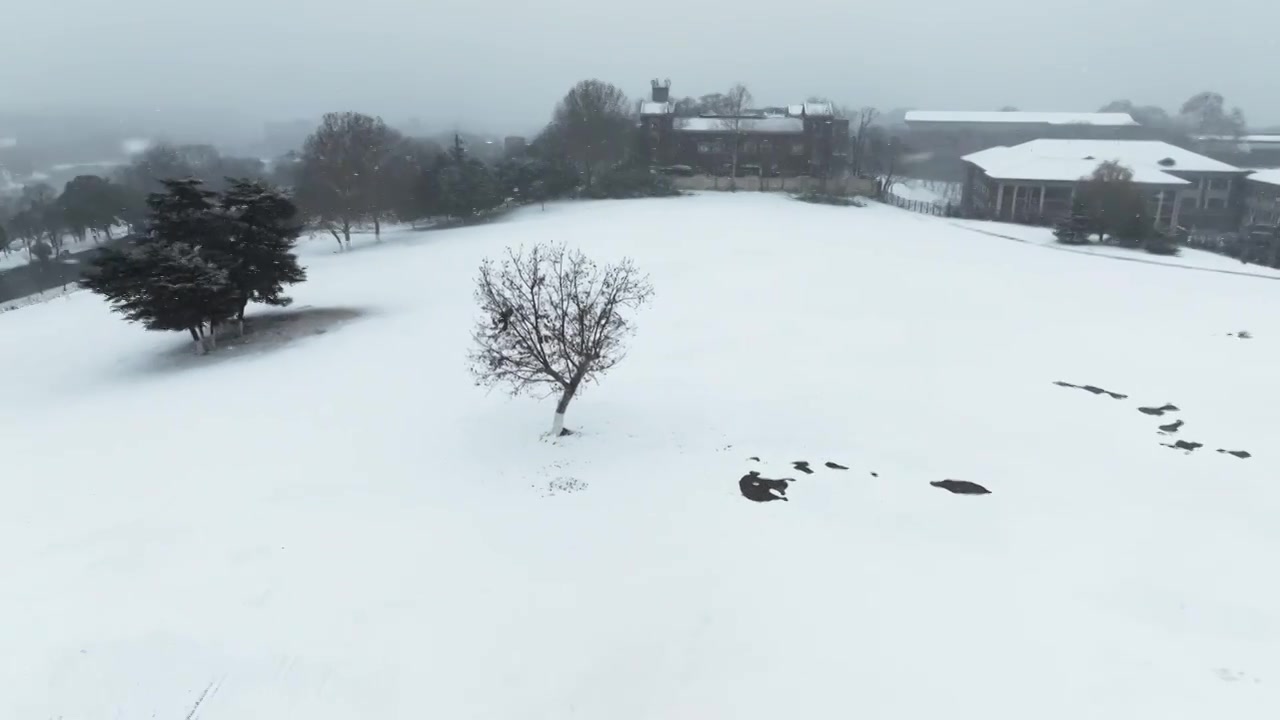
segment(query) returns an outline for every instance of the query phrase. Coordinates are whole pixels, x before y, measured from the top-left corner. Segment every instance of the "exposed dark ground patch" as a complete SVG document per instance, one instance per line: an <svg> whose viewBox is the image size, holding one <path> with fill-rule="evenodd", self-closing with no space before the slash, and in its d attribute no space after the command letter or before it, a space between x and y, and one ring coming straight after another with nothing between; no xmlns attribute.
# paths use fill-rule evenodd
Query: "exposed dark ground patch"
<svg viewBox="0 0 1280 720"><path fill-rule="evenodd" d="M1167 402L1166 404L1160 407L1138 407L1139 412L1152 416L1162 416L1168 412L1176 412L1181 409L1176 406Z"/></svg>
<svg viewBox="0 0 1280 720"><path fill-rule="evenodd" d="M1253 456L1248 451L1238 450L1232 450L1218 449L1217 452L1219 453L1232 455L1241 459L1247 459Z"/></svg>
<svg viewBox="0 0 1280 720"><path fill-rule="evenodd" d="M829 461L825 463L825 467L836 470L848 470L849 468L840 464L833 462Z"/></svg>
<svg viewBox="0 0 1280 720"><path fill-rule="evenodd" d="M1162 443L1162 446L1174 449L1184 450L1188 452L1191 452L1203 447L1203 443L1181 440L1179 440L1174 443Z"/></svg>
<svg viewBox="0 0 1280 720"><path fill-rule="evenodd" d="M1118 400L1127 399L1128 395L1114 392L1092 385L1077 385L1063 381L1054 381L1055 385L1062 387L1084 390L1093 394L1098 395L1104 394Z"/></svg>
<svg viewBox="0 0 1280 720"><path fill-rule="evenodd" d="M545 497L552 497L557 495L577 493L587 489L588 483L579 479L571 477L560 477L549 481L542 494Z"/></svg>
<svg viewBox="0 0 1280 720"><path fill-rule="evenodd" d="M1235 337L1239 339L1251 339L1253 338L1252 334L1248 331L1240 331L1235 333L1228 333L1228 337Z"/></svg>
<svg viewBox="0 0 1280 720"><path fill-rule="evenodd" d="M879 474L876 472L873 471L869 473L872 477L879 478Z"/></svg>
<svg viewBox="0 0 1280 720"><path fill-rule="evenodd" d="M1165 434L1172 434L1177 433L1184 424L1185 424L1183 420L1179 419L1173 423L1159 426L1160 431Z"/></svg>
<svg viewBox="0 0 1280 720"><path fill-rule="evenodd" d="M976 483L967 481L947 479L942 481L934 481L929 484L947 490L952 493L957 494L979 495L992 493L988 489Z"/></svg>
<svg viewBox="0 0 1280 720"><path fill-rule="evenodd" d="M351 321L367 316L368 312L360 308L304 306L300 308L251 314L246 318L244 335L240 337L234 329L225 330L219 337L215 348L205 355L196 355L193 351L193 343L186 333L172 333L173 337L182 339L171 348L158 355L143 368L148 371L184 370L193 367L206 367L212 364L251 354L264 353L279 349L303 338L325 334Z"/></svg>
<svg viewBox="0 0 1280 720"><path fill-rule="evenodd" d="M778 500L787 501L788 499L785 495L788 483L795 481L791 479L772 479L761 477L758 472L752 471L740 479L739 484L741 494L746 498L755 502L768 502Z"/></svg>
<svg viewBox="0 0 1280 720"><path fill-rule="evenodd" d="M814 472L811 468L808 461L793 461L793 467L798 471L808 474L813 474Z"/></svg>
<svg viewBox="0 0 1280 720"><path fill-rule="evenodd" d="M760 458L755 456L753 456L748 458L748 460L756 462L760 462Z"/></svg>

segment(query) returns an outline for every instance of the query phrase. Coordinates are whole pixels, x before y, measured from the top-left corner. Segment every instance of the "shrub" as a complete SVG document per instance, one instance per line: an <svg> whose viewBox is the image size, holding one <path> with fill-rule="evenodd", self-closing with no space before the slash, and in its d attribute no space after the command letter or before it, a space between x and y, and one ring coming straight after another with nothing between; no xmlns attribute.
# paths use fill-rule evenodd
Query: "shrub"
<svg viewBox="0 0 1280 720"><path fill-rule="evenodd" d="M850 207L865 207L865 203L860 198L854 197L848 197L823 193L811 190L801 194L793 195L794 199L804 202L837 206Z"/></svg>
<svg viewBox="0 0 1280 720"><path fill-rule="evenodd" d="M681 195L669 178L644 168L634 167L615 167L601 174L590 187L583 190L582 196L594 199L627 199L649 197L665 197Z"/></svg>

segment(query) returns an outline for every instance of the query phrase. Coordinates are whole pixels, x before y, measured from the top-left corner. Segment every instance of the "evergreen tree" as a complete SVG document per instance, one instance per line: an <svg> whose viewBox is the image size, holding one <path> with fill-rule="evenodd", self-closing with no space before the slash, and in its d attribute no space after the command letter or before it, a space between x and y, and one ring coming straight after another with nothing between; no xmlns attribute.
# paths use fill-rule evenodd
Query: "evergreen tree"
<svg viewBox="0 0 1280 720"><path fill-rule="evenodd" d="M288 306L293 300L284 295L284 285L302 282L306 279L305 270L300 267L293 250L302 227L296 222L297 209L291 200L283 194L256 181L237 180L221 195L220 204L226 232L216 237L218 244L204 248L205 255L228 272L228 280L235 289L237 303L236 316L242 334L245 310L249 301L275 306Z"/></svg>
<svg viewBox="0 0 1280 720"><path fill-rule="evenodd" d="M82 286L106 298L114 311L123 314L128 321L142 323L147 330L184 330L189 331L199 354L205 351L206 330L229 318L234 312L235 295L226 271L212 265L202 258L197 247L185 242L147 242L125 250L110 248L103 251L81 281Z"/></svg>
<svg viewBox="0 0 1280 720"><path fill-rule="evenodd" d="M503 200L493 174L485 164L468 156L459 137L455 135L455 142L447 155L442 158L442 166L439 173L440 195L440 208L443 214L460 219L471 218L497 207Z"/></svg>
<svg viewBox="0 0 1280 720"><path fill-rule="evenodd" d="M285 306L291 301L283 294L283 286L306 279L291 250L301 228L295 223L296 208L286 196L255 181L231 180L229 189L221 195L204 190L199 180L164 180L165 192L153 194L148 200L151 213L146 235L130 248L105 250L95 261L81 285L106 298L128 321L141 322L149 330L189 330L199 352L206 350L206 342L215 344L217 327L234 317L243 325L245 306L252 301Z"/></svg>
<svg viewBox="0 0 1280 720"><path fill-rule="evenodd" d="M1088 214L1082 201L1078 200L1073 202L1071 215L1059 223L1053 233L1059 243L1071 245L1081 245L1088 244L1093 233L1095 224Z"/></svg>

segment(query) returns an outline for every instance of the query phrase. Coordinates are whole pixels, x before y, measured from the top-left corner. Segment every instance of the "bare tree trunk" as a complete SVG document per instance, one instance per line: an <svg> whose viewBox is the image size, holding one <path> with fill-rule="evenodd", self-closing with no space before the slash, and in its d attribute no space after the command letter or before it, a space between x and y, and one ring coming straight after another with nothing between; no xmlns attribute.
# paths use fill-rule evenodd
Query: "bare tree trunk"
<svg viewBox="0 0 1280 720"><path fill-rule="evenodd" d="M739 128L735 127L732 143L733 142L731 161L730 192L736 192L737 186L737 182L740 139L738 129Z"/></svg>
<svg viewBox="0 0 1280 720"><path fill-rule="evenodd" d="M557 405L552 427L551 436L553 440L557 439L565 432L564 427L564 418L568 407L583 379L585 372L577 373L570 381L569 385L565 388Z"/></svg>
<svg viewBox="0 0 1280 720"><path fill-rule="evenodd" d="M374 218L375 232L375 238L376 242L380 242L380 220L375 214Z"/></svg>
<svg viewBox="0 0 1280 720"><path fill-rule="evenodd" d="M196 327L190 327L188 329L193 339L193 346L194 354L198 355L204 355L205 351L201 331L198 331Z"/></svg>
<svg viewBox="0 0 1280 720"><path fill-rule="evenodd" d="M348 219L344 218L343 221L343 227L342 227L344 239L348 250L350 249L350 223Z"/></svg>
<svg viewBox="0 0 1280 720"><path fill-rule="evenodd" d="M335 239L339 247L340 253L343 249L342 238L334 227L328 226L329 231Z"/></svg>

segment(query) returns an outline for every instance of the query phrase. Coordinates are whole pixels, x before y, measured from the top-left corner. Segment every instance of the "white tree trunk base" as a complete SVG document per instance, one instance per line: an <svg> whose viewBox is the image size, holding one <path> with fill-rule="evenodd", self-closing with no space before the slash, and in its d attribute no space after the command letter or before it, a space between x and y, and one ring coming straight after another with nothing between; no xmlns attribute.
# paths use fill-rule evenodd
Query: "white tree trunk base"
<svg viewBox="0 0 1280 720"><path fill-rule="evenodd" d="M554 417L553 424L550 436L553 441L557 440L560 436L564 428L564 413L556 413Z"/></svg>

